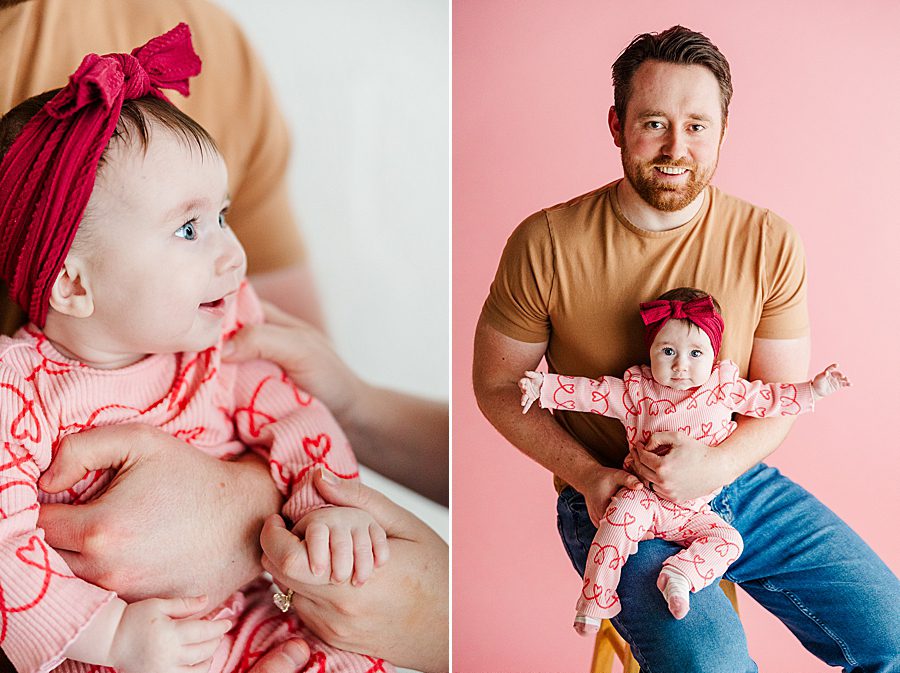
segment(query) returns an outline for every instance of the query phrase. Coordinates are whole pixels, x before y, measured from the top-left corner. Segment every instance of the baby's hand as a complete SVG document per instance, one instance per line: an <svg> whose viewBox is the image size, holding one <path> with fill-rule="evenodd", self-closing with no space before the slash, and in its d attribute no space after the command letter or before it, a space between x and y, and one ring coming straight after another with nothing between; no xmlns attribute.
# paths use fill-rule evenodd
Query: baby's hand
<svg viewBox="0 0 900 673"><path fill-rule="evenodd" d="M209 620L190 617L206 606L206 597L167 599L149 599L130 604L125 608L116 630L110 650L110 655L115 669L124 673L167 673L171 671L206 670L215 651L224 635L232 626L228 620Z"/></svg>
<svg viewBox="0 0 900 673"><path fill-rule="evenodd" d="M357 508L333 506L314 510L302 518L293 532L304 535L310 570L314 575L330 577L332 583L340 584L352 579L352 584L360 586L371 577L374 567L381 567L388 559L389 554L385 531L370 514Z"/></svg>
<svg viewBox="0 0 900 673"><path fill-rule="evenodd" d="M525 371L525 377L520 379L518 383L519 387L522 392L521 404L523 408L523 414L527 413L533 403L540 398L540 391L543 380L543 374L532 371Z"/></svg>
<svg viewBox="0 0 900 673"><path fill-rule="evenodd" d="M818 397L822 398L834 393L843 387L849 387L851 384L845 375L837 369L838 364L830 364L823 372L816 375L812 381L812 386L815 393Z"/></svg>

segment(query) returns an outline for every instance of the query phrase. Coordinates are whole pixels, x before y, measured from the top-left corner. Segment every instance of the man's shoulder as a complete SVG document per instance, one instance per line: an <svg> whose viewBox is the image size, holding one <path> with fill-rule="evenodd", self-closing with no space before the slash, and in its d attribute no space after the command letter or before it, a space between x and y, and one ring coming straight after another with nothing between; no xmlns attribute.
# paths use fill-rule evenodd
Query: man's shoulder
<svg viewBox="0 0 900 673"><path fill-rule="evenodd" d="M545 213L549 216L565 215L566 213L594 207L601 201L605 200L620 180L616 180L612 182L584 194L579 195L564 202L542 209L541 213Z"/></svg>
<svg viewBox="0 0 900 673"><path fill-rule="evenodd" d="M604 219L602 213L607 212L606 205L613 189L618 182L618 180L558 204L543 208L525 218L518 227L515 235L531 240L540 240L546 238L551 241L559 236L576 237L585 232L593 231Z"/></svg>
<svg viewBox="0 0 900 673"><path fill-rule="evenodd" d="M754 204L744 199L728 193L713 185L710 185L710 215L713 220L719 222L730 220L746 223L754 223L781 231L792 231L791 225L782 217L768 208Z"/></svg>

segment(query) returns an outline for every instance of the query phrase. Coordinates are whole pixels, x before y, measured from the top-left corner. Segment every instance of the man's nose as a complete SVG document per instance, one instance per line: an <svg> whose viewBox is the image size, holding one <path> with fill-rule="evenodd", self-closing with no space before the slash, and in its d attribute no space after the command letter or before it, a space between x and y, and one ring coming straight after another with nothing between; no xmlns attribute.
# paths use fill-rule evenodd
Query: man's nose
<svg viewBox="0 0 900 673"><path fill-rule="evenodd" d="M662 149L669 156L676 161L687 155L687 138L686 131L677 127L673 126L668 131L665 137L665 143Z"/></svg>

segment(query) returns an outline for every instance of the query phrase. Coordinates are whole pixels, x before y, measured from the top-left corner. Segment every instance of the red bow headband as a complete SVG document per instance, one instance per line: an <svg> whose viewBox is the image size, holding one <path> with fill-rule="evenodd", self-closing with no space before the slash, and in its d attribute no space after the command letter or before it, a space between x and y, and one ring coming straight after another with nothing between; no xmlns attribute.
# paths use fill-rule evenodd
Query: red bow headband
<svg viewBox="0 0 900 673"><path fill-rule="evenodd" d="M713 348L715 357L718 357L724 329L724 322L721 316L715 310L711 297L709 295L685 302L674 300L659 300L640 303L640 310L641 316L646 328L645 334L648 350L651 346L656 336L669 319L678 319L687 320L696 325L708 335Z"/></svg>
<svg viewBox="0 0 900 673"><path fill-rule="evenodd" d="M189 26L182 24L127 54L87 55L66 86L25 125L0 164L0 276L8 283L10 295L39 327L43 327L48 312L51 289L64 263L92 191L100 158L115 130L124 100L152 96L167 100L161 89L173 89L186 96L190 93L188 78L200 73L201 61L193 49Z"/></svg>

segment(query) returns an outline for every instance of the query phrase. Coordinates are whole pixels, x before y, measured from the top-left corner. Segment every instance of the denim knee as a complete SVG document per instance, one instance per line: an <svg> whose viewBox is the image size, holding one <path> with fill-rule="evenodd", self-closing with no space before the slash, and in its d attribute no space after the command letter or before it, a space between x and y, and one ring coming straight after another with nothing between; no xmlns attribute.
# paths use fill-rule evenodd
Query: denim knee
<svg viewBox="0 0 900 673"><path fill-rule="evenodd" d="M630 645L643 673L746 673L759 671L750 657L742 625L730 602L716 583L691 595L691 610L683 620L677 620L672 617L661 593L656 586L656 580L664 561L680 549L678 545L658 539L641 542L636 553L625 564L618 590L623 611L611 622Z"/></svg>

